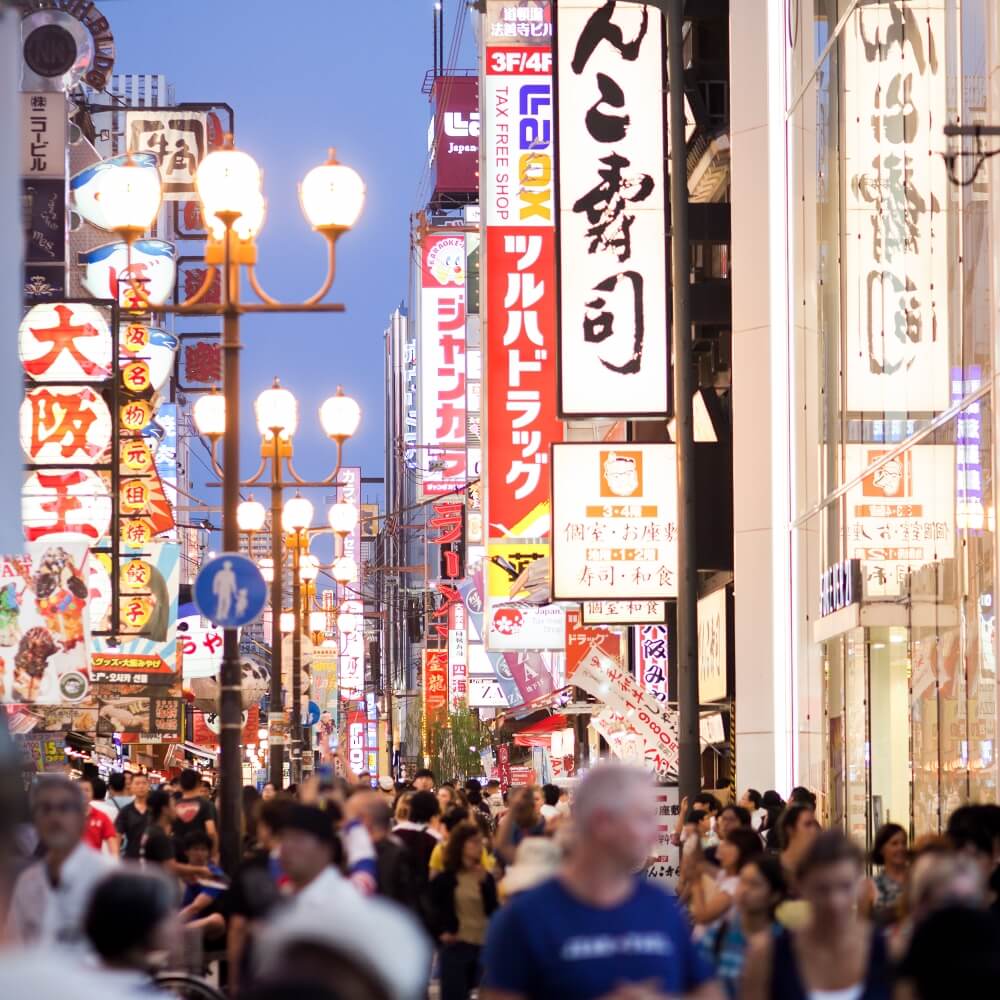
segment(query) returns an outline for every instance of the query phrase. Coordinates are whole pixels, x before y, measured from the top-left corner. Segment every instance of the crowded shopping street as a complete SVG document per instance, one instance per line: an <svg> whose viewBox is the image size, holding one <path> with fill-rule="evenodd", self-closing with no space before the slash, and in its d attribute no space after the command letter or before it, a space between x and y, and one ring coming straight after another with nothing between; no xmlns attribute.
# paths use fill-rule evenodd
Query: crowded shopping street
<svg viewBox="0 0 1000 1000"><path fill-rule="evenodd" d="M0 1000L954 1000L1000 996L1000 727L995 372L1000 350L1000 0L183 0L0 0L0 293L0 603Z"/></svg>

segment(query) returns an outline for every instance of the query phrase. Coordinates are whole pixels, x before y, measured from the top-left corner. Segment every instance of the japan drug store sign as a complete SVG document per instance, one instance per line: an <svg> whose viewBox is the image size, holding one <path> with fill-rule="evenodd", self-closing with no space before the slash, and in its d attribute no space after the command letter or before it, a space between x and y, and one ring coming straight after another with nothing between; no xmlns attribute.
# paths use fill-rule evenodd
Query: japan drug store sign
<svg viewBox="0 0 1000 1000"><path fill-rule="evenodd" d="M552 518L553 600L659 600L677 596L677 538L675 445L669 444L562 443L552 446Z"/></svg>
<svg viewBox="0 0 1000 1000"><path fill-rule="evenodd" d="M603 416L650 417L666 415L670 402L666 240L667 236L664 121L664 27L662 14L654 8L610 0L560 0L555 5L555 79L557 151L559 314L559 413L565 419Z"/></svg>

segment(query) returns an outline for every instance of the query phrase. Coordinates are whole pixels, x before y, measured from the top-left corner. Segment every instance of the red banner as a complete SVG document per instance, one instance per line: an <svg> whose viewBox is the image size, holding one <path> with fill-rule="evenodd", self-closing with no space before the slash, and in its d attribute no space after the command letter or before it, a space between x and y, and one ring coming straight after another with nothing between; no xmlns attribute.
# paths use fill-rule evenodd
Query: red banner
<svg viewBox="0 0 1000 1000"><path fill-rule="evenodd" d="M424 714L429 723L443 721L448 711L448 653L446 649L423 650L423 688Z"/></svg>
<svg viewBox="0 0 1000 1000"><path fill-rule="evenodd" d="M596 648L617 663L622 663L621 635L605 626L592 626L582 624L582 611L569 609L565 611L566 634L566 680L569 682L577 668L587 655Z"/></svg>

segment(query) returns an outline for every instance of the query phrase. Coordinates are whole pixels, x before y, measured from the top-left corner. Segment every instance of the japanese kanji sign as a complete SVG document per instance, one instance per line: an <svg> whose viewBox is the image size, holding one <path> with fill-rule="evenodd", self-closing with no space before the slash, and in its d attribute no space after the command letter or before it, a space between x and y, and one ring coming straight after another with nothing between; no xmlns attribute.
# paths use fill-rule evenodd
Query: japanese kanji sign
<svg viewBox="0 0 1000 1000"><path fill-rule="evenodd" d="M437 232L425 235L421 248L420 373L420 450L418 460L422 495L433 496L464 488L467 479L466 458L466 360L465 241L463 235Z"/></svg>
<svg viewBox="0 0 1000 1000"><path fill-rule="evenodd" d="M487 0L486 13L486 35L488 44L503 43L509 44L549 46L552 34L551 11L549 0Z"/></svg>
<svg viewBox="0 0 1000 1000"><path fill-rule="evenodd" d="M698 640L698 678L699 698L702 703L714 701L725 698L727 693L727 682L728 642L727 638L728 618L726 588L721 588L699 600L697 608Z"/></svg>
<svg viewBox="0 0 1000 1000"><path fill-rule="evenodd" d="M668 627L663 624L652 624L641 626L633 631L635 636L637 653L637 673L639 681L644 690L661 703L667 701L669 692L668 681L669 656Z"/></svg>
<svg viewBox="0 0 1000 1000"><path fill-rule="evenodd" d="M363 621L363 602L356 598L361 591L361 531L360 519L352 531L344 537L342 554L355 560L359 568L359 576L357 581L346 586L338 586L342 609L357 616L357 626L351 633L339 632L340 671L338 677L341 695L344 699L363 698L365 686L365 647ZM360 512L361 496L361 469L357 467L341 468L337 490L337 502L350 504Z"/></svg>
<svg viewBox="0 0 1000 1000"><path fill-rule="evenodd" d="M21 163L21 176L25 178L65 178L68 120L65 94L61 92L26 92L21 94L21 120L24 124Z"/></svg>
<svg viewBox="0 0 1000 1000"><path fill-rule="evenodd" d="M150 111L141 109L125 112L127 147L129 152L154 152L158 157L164 200L188 201L196 199L195 176L197 168L209 149L209 111L188 111L177 109Z"/></svg>
<svg viewBox="0 0 1000 1000"><path fill-rule="evenodd" d="M590 600L582 602L583 624L627 624L662 623L666 622L666 604L662 601L636 600L621 600L601 601Z"/></svg>
<svg viewBox="0 0 1000 1000"><path fill-rule="evenodd" d="M36 305L24 316L19 329L19 353L24 370L32 380L42 383L105 381L112 373L114 341L106 311L85 303L54 302Z"/></svg>
<svg viewBox="0 0 1000 1000"><path fill-rule="evenodd" d="M93 465L106 461L110 454L112 425L110 412L102 396L88 386L45 386L30 390L20 406L20 438L28 463L36 465Z"/></svg>
<svg viewBox="0 0 1000 1000"><path fill-rule="evenodd" d="M622 650L623 646L621 631L604 626L587 626L583 624L581 611L568 608L565 613L566 625L566 680L570 681L578 665L589 652L595 647L602 651L605 655L619 663L623 662Z"/></svg>
<svg viewBox="0 0 1000 1000"><path fill-rule="evenodd" d="M566 443L552 445L553 508L552 519L553 600L663 599L677 596L677 554L675 445L669 444Z"/></svg>
<svg viewBox="0 0 1000 1000"><path fill-rule="evenodd" d="M869 5L848 20L843 37L842 84L844 228L842 273L845 281L844 304L846 409L873 412L941 411L949 406L950 336L947 291L954 259L946 213L951 200L944 162L926 151L940 145L940 130L949 113L945 43L948 12L940 3L904 3Z"/></svg>
<svg viewBox="0 0 1000 1000"><path fill-rule="evenodd" d="M646 417L666 415L669 404L669 333L666 272L667 200L664 179L665 138L663 18L655 7L605 0L558 0L556 7L556 114L559 155L556 173L559 198L560 311L559 320L559 412L564 418L597 416Z"/></svg>

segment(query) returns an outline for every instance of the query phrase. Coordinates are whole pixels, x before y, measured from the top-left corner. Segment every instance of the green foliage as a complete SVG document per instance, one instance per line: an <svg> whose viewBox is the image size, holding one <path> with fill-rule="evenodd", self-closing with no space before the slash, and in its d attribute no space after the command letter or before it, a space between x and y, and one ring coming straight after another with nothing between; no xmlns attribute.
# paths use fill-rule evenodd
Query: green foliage
<svg viewBox="0 0 1000 1000"><path fill-rule="evenodd" d="M430 766L439 781L450 780L462 781L482 773L480 750L489 743L488 733L485 726L479 721L478 713L466 707L450 713L446 721L431 726L428 733L430 748Z"/></svg>

